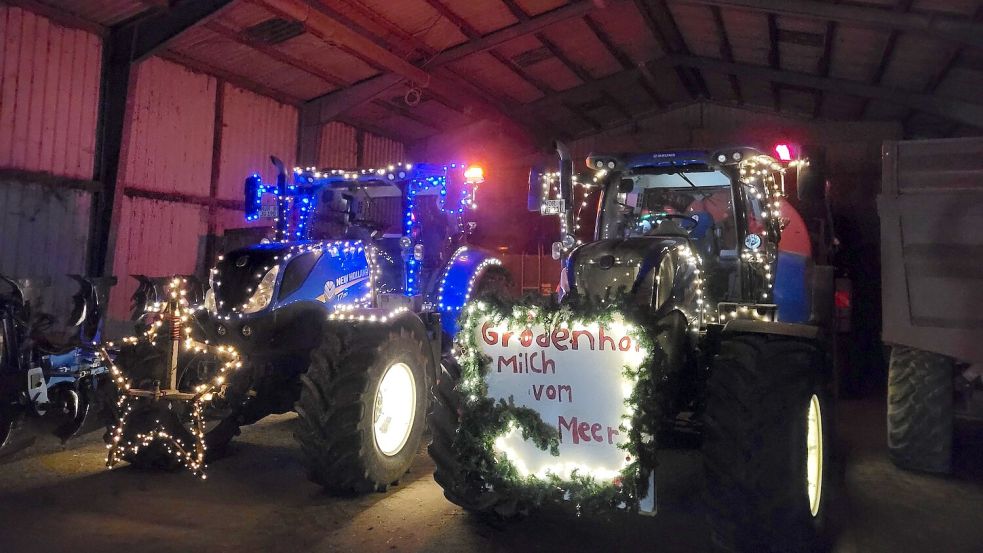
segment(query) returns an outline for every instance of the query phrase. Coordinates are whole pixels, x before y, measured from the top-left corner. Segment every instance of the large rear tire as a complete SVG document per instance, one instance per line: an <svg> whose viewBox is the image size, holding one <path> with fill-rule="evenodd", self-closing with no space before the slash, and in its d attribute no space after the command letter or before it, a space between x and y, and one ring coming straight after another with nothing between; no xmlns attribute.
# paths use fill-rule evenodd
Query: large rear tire
<svg viewBox="0 0 983 553"><path fill-rule="evenodd" d="M455 388L460 376L460 367L452 361L442 364L435 390L433 406L428 416L428 424L433 438L427 450L435 464L434 479L442 487L445 497L450 501L473 513L495 515L504 518L513 518L525 509L516 501L508 498L486 487L480 479L465 474L460 465L454 446L454 441L459 425L459 419L463 403L460 394Z"/></svg>
<svg viewBox="0 0 983 553"><path fill-rule="evenodd" d="M706 480L705 499L714 542L726 550L745 552L802 552L822 550L830 474L830 413L821 352L810 342L778 336L744 335L724 339L714 360L708 385L703 452Z"/></svg>
<svg viewBox="0 0 983 553"><path fill-rule="evenodd" d="M951 471L953 427L953 379L954 363L950 358L918 349L905 347L893 347L891 355L888 383L887 427L888 431L888 449L891 460L900 468L939 473L947 473Z"/></svg>
<svg viewBox="0 0 983 553"><path fill-rule="evenodd" d="M328 325L319 347L313 350L307 373L301 376L302 390L295 408L299 416L299 424L294 434L305 455L310 479L332 494L346 495L384 491L406 473L419 449L422 437L429 394L428 375L435 374L425 327L416 317L407 315L392 324L346 325Z"/></svg>

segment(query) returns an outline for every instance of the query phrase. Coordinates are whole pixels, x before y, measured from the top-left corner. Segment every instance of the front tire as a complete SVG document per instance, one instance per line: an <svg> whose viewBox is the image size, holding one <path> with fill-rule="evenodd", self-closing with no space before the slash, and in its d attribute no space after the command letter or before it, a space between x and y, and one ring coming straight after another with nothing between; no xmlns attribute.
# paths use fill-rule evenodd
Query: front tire
<svg viewBox="0 0 983 553"><path fill-rule="evenodd" d="M442 365L434 393L435 399L428 417L428 424L432 434L432 440L427 450L435 465L434 478L437 484L441 486L446 499L472 513L496 515L502 518L513 518L525 509L516 501L512 500L485 486L481 480L471 475L465 474L460 465L454 445L454 441L458 429L463 400L455 387L460 378L460 367L451 360Z"/></svg>
<svg viewBox="0 0 983 553"><path fill-rule="evenodd" d="M714 360L708 385L703 452L706 480L705 499L714 542L730 551L776 552L802 552L822 550L831 471L830 412L821 352L810 342L778 336L745 335L724 339Z"/></svg>
<svg viewBox="0 0 983 553"><path fill-rule="evenodd" d="M420 321L412 316L404 316L393 324L333 325L327 326L320 346L314 349L307 373L301 376L302 390L296 406L299 422L295 435L305 455L310 478L332 494L347 495L386 490L407 472L419 448L422 437L429 394L428 375L434 373L432 357L425 329Z"/></svg>
<svg viewBox="0 0 983 553"><path fill-rule="evenodd" d="M918 349L905 347L893 347L889 369L887 419L889 456L895 465L905 469L939 473L947 473L951 471L953 427L953 378L954 364L950 358Z"/></svg>

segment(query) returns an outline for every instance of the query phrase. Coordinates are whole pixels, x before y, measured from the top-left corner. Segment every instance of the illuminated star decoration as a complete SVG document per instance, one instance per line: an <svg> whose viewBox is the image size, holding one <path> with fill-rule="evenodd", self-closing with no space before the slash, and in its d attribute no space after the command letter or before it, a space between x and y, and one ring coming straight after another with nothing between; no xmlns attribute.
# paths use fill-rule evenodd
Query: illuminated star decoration
<svg viewBox="0 0 983 553"><path fill-rule="evenodd" d="M108 365L119 395L117 402L117 420L111 432L111 443L107 444L107 467L112 469L128 454L133 455L157 442L177 461L195 475L205 479L205 437L203 409L213 397L224 393L227 372L238 370L242 365L238 354L232 347L211 345L194 341L191 335L192 309L187 301L186 279L173 278L168 287L168 299L164 302L146 306L145 311L159 313L158 317L140 337L133 336L122 339L124 344L134 345L142 341L156 346L159 331L165 318L171 322L170 342L184 350L199 353L212 352L225 359L214 376L205 383L198 384L193 390L161 389L147 390L134 388L122 370L116 364L105 348L101 348L98 355ZM125 429L134 407L143 401L163 401L190 402L191 432L195 443L187 444L179 437L174 436L157 420L157 426L149 431L136 434L132 439L125 438Z"/></svg>

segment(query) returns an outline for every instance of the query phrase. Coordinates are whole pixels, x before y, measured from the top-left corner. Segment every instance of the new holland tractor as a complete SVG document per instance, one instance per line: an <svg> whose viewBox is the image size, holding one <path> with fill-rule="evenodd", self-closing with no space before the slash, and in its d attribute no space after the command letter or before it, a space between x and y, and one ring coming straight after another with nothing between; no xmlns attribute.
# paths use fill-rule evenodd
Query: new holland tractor
<svg viewBox="0 0 983 553"><path fill-rule="evenodd" d="M40 279L13 279L0 275L0 460L35 443L39 436L53 435L63 442L83 433L102 428L105 423L101 414L105 405L111 403L113 395L106 364L98 358L96 343L99 339L109 288L116 282L114 277L87 278L69 275L78 286L71 308L62 313L52 308L53 289ZM47 299L48 309L42 305Z"/></svg>
<svg viewBox="0 0 983 553"><path fill-rule="evenodd" d="M582 245L574 238L572 160L561 144L559 172L530 176L530 207L560 216L563 236L553 249L566 255L557 302L478 300L466 305L453 361L443 365L430 420L435 477L449 500L471 511L509 517L547 501L575 504L579 510L609 508L653 514L658 510L656 468L665 449L694 442L672 437L697 436L705 470L705 499L713 543L738 551L806 551L821 547L830 479L828 326L830 322L832 270L815 264L806 223L781 194L797 173L799 192L819 185L818 168L801 159L789 166L750 147L710 151L666 151L626 156L591 155L586 161L601 192L594 239Z"/></svg>
<svg viewBox="0 0 983 553"><path fill-rule="evenodd" d="M290 180L280 161L272 158L280 173L275 183L263 183L257 175L245 180L246 220L269 219L275 223L272 239L225 253L211 271L209 288L200 306L186 298L182 279L176 278L155 308L159 314L146 333L122 347L117 363L124 391L111 441L111 464L120 458L141 465L181 463L200 473L207 458L222 450L241 428L271 414L295 410L300 417L295 434L307 461L311 478L330 492L345 494L383 491L402 477L419 449L432 387L442 355L449 349L462 305L479 289L507 286L507 276L497 259L467 244L478 186L484 179L480 168L461 165L399 164L380 169L348 170L295 169Z"/></svg>

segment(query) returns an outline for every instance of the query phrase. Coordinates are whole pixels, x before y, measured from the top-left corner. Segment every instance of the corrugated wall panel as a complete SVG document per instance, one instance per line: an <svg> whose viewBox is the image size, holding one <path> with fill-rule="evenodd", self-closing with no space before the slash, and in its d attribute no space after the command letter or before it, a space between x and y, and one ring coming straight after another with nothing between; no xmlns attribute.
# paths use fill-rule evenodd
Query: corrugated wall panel
<svg viewBox="0 0 983 553"><path fill-rule="evenodd" d="M91 201L90 192L53 188L10 181L0 180L0 234L4 239L4 247L0 248L0 273L13 278L49 278L54 285L52 303L46 309L56 306L62 309L75 290L64 276L71 273L84 273ZM57 312L58 317L68 314Z"/></svg>
<svg viewBox="0 0 983 553"><path fill-rule="evenodd" d="M233 200L242 200L242 182L248 175L258 172L266 182L274 182L275 171L269 159L270 154L279 157L289 169L293 167L296 152L298 113L296 108L236 87L225 84L223 92L223 120L218 197Z"/></svg>
<svg viewBox="0 0 983 553"><path fill-rule="evenodd" d="M0 130L0 167L47 172L62 176L88 179L92 178L101 58L101 43L99 37L84 31L64 28L28 11L13 7L0 6Z"/></svg>
<svg viewBox="0 0 983 553"><path fill-rule="evenodd" d="M320 149L318 157L318 166L322 168L354 168L357 164L357 153L356 128L337 122L330 122L322 126Z"/></svg>
<svg viewBox="0 0 983 553"><path fill-rule="evenodd" d="M370 133L365 133L364 137L362 165L366 167L374 167L395 162L405 162L405 148L402 143L386 138L377 136Z"/></svg>
<svg viewBox="0 0 983 553"><path fill-rule="evenodd" d="M130 94L127 116L128 130L124 139L124 159L121 163L121 181L126 186L165 192L174 192L207 197L210 187L216 81L213 77L192 71L182 66L156 58L151 58L137 65L134 86Z"/></svg>
<svg viewBox="0 0 983 553"><path fill-rule="evenodd" d="M125 197L122 204L113 273L120 279L111 296L110 315L117 320L125 320L129 315L130 298L136 289L136 281L129 276L140 273L154 276L195 273L204 250L204 243L207 232L207 207L162 201Z"/></svg>

